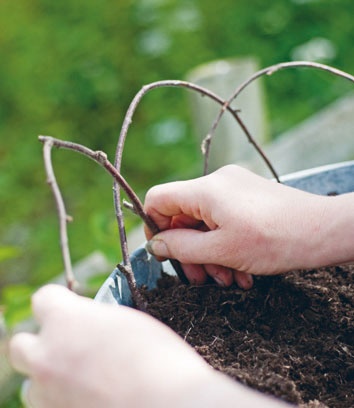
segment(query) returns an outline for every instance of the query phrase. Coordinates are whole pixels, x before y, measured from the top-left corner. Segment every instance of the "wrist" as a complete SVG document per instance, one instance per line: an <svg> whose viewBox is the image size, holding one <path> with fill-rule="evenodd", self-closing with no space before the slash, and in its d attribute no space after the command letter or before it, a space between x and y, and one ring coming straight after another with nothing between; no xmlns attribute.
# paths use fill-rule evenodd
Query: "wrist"
<svg viewBox="0 0 354 408"><path fill-rule="evenodd" d="M235 404L240 408L252 408L256 407L269 408L283 408L289 405L275 398L254 390L212 369L209 376L199 383L199 386L194 386L192 391L185 400L178 408L213 408L217 407L230 408L234 408Z"/></svg>
<svg viewBox="0 0 354 408"><path fill-rule="evenodd" d="M293 262L289 262L289 269L308 269L321 267L331 265L336 265L353 262L354 260L354 194L346 194L332 197L314 196L310 197L310 200L304 203L306 209L300 210L298 219L295 223L295 241L288 240L293 248L290 252L291 256Z"/></svg>
<svg viewBox="0 0 354 408"><path fill-rule="evenodd" d="M326 208L325 215L321 221L322 239L321 246L318 252L320 257L318 266L335 265L354 262L354 194L350 193L332 197L326 197Z"/></svg>

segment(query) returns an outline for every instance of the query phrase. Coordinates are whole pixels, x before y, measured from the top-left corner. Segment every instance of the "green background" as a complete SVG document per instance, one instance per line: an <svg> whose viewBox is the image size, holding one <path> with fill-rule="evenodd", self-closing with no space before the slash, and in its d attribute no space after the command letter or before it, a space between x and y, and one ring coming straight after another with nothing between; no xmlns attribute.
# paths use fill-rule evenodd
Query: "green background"
<svg viewBox="0 0 354 408"><path fill-rule="evenodd" d="M306 54L313 58L354 74L354 59L352 49L354 41L354 2L350 0L274 0L267 2L260 0L136 0L79 0L5 0L0 3L0 277L1 301L10 325L28 314L28 298L35 288L62 272L62 264L58 241L58 229L54 201L46 184L42 160L42 147L37 140L38 134L50 135L84 144L93 149L105 150L113 161L116 142L125 112L135 94L145 83L164 79L184 79L189 71L199 65L216 59L255 56L262 67L294 59L319 39L329 47L324 55ZM127 141L123 162L123 174L142 198L149 187L159 182L200 175L202 170L201 158L193 129L187 91L180 89L159 89L148 95L138 109ZM74 263L97 249L104 252L113 265L120 260L117 230L113 211L111 181L104 171L86 158L64 151L54 151L54 163L58 180L62 189L68 210L75 220L69 227L72 256ZM297 70L279 73L264 80L269 137L273 138L351 89L352 85L324 73L305 70ZM127 216L128 228L136 223L136 218ZM175 132L176 137L167 137L164 132ZM18 406L15 400L6 406Z"/></svg>

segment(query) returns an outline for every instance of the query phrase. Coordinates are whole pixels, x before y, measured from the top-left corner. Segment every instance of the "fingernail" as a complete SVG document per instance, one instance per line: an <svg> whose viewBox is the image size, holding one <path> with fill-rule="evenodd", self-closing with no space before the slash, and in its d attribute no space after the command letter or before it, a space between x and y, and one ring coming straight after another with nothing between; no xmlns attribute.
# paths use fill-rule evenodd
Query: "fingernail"
<svg viewBox="0 0 354 408"><path fill-rule="evenodd" d="M166 244L162 239L158 239L156 237L146 243L145 247L148 252L153 255L157 257L169 258L169 252Z"/></svg>
<svg viewBox="0 0 354 408"><path fill-rule="evenodd" d="M253 279L251 275L245 275L247 276L242 277L240 287L245 290L248 290L252 288L253 284Z"/></svg>

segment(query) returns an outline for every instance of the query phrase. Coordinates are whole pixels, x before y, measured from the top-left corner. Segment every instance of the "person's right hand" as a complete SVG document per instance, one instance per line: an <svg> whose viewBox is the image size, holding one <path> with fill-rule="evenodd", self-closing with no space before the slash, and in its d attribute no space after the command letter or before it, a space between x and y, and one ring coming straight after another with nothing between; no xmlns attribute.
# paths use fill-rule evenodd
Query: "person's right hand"
<svg viewBox="0 0 354 408"><path fill-rule="evenodd" d="M251 288L253 275L277 274L294 269L316 267L335 262L336 254L331 254L324 242L332 224L334 212L330 211L332 203L340 202L340 197L325 197L304 192L263 178L235 165L228 165L209 175L193 180L174 182L156 186L149 190L145 199L144 209L156 223L162 232L154 236L146 227L147 249L160 259L170 258L179 260L190 283L203 284L209 275L222 286L228 286L235 280L241 288Z"/></svg>

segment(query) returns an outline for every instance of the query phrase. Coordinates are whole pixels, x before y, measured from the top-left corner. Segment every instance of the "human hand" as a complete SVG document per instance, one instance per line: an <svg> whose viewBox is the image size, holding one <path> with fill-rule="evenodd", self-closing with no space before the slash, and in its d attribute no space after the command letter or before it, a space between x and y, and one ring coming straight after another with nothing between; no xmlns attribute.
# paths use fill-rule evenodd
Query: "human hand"
<svg viewBox="0 0 354 408"><path fill-rule="evenodd" d="M10 344L10 359L17 370L30 378L30 386L28 398L33 408L122 407L162 407L171 406L171 401L176 401L177 406L185 407L185 398L195 398L206 382L214 379L214 372L197 353L169 328L150 316L131 308L99 304L75 294L62 287L51 285L39 290L33 297L33 308L34 314L41 327L39 334L20 333L14 336Z"/></svg>
<svg viewBox="0 0 354 408"><path fill-rule="evenodd" d="M321 222L328 206L328 198L304 192L263 178L235 165L229 165L207 176L192 180L170 183L154 187L147 192L144 209L156 223L162 232L153 237L149 229L145 229L148 242L147 249L160 259L172 258L180 261L187 277L193 284L203 284L209 275L222 286L230 286L234 280L241 287L246 289L252 286L252 275L276 274L298 268L316 266L323 263L321 246L323 239Z"/></svg>
<svg viewBox="0 0 354 408"><path fill-rule="evenodd" d="M103 305L79 296L61 286L49 285L39 290L32 298L32 304L34 315L41 327L39 334L20 333L15 335L10 343L10 359L15 369L30 378L26 399L30 408L139 408L143 407L148 408L210 408L221 405L225 408L233 407L236 399L240 408L253 406L272 407L282 407L286 405L246 387L213 370L204 360L173 331L149 315L124 306Z"/></svg>

